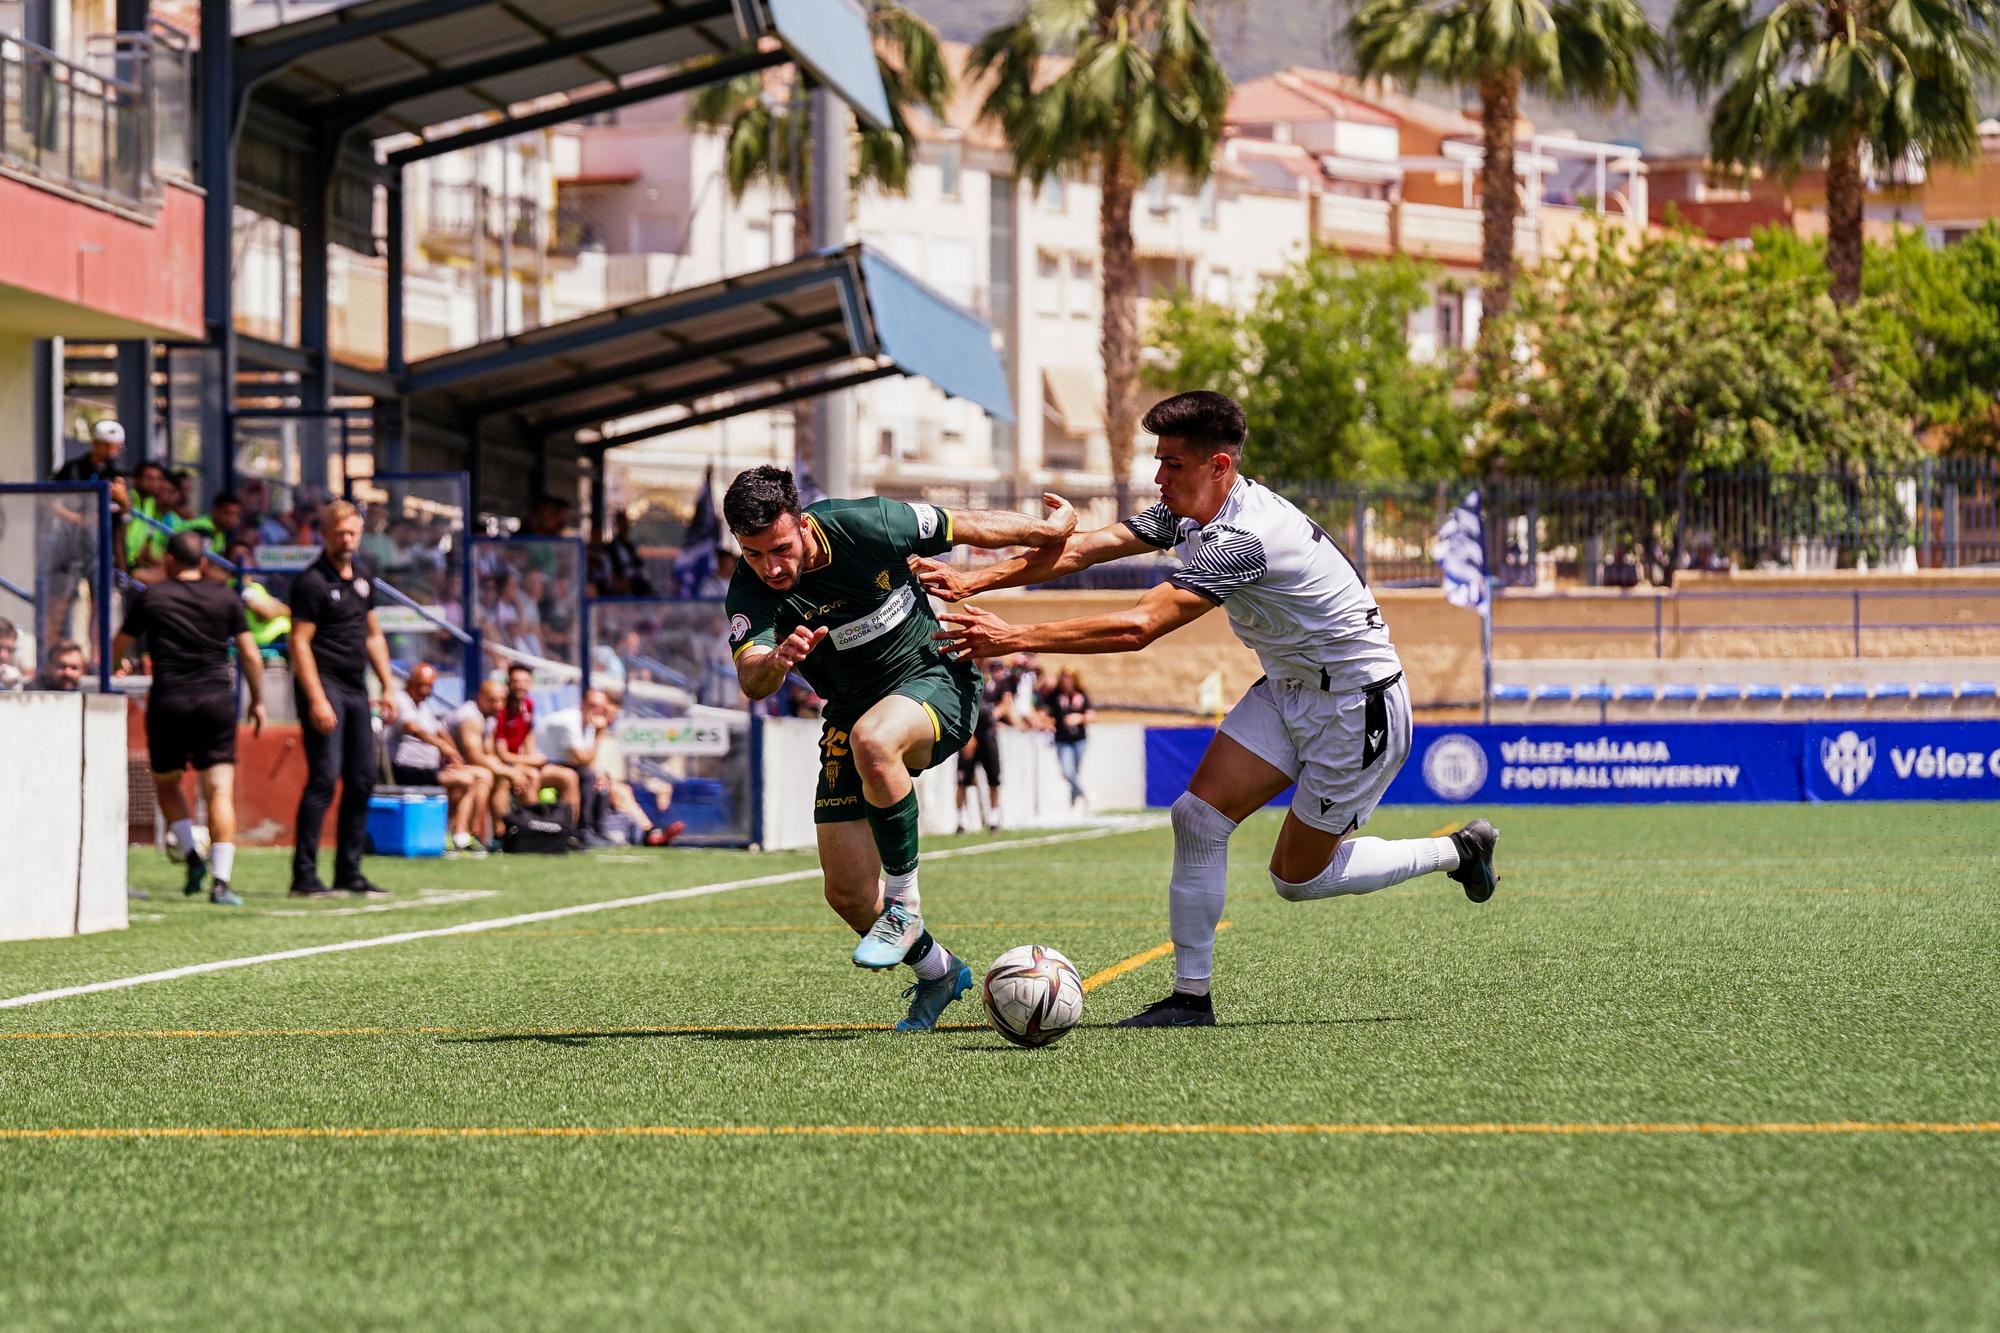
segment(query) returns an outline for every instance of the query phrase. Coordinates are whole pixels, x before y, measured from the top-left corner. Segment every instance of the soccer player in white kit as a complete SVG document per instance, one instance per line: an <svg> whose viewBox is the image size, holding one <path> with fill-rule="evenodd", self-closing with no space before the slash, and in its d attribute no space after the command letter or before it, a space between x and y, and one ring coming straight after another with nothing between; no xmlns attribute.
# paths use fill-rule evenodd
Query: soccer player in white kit
<svg viewBox="0 0 2000 1333"><path fill-rule="evenodd" d="M1184 567L1122 613L1017 627L970 605L942 614L939 637L953 653L986 658L1019 652L1086 653L1133 651L1221 606L1238 638L1257 654L1266 673L1229 713L1171 813L1175 845L1169 897L1177 976L1173 992L1119 1026L1201 1026L1215 1023L1210 993L1214 939L1225 899L1227 843L1240 822L1296 782L1296 791L1272 852L1269 870L1276 892L1292 902L1366 893L1442 870L1476 903L1492 896L1496 831L1481 819L1445 837L1392 840L1353 836L1373 812L1411 749L1411 708L1403 671L1377 605L1352 563L1328 534L1283 497L1241 475L1238 465L1248 428L1241 407L1223 394L1197 390L1164 400L1147 413L1142 426L1157 437L1159 503L1125 520L971 574L917 558L911 562L929 590L950 602L990 589L1045 581L1113 558L1172 548Z"/></svg>

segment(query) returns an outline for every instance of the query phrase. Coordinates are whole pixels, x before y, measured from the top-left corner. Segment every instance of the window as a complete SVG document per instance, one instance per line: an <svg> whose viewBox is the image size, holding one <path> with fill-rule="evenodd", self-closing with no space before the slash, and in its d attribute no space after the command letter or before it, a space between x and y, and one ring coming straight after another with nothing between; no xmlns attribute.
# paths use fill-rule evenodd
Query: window
<svg viewBox="0 0 2000 1333"><path fill-rule="evenodd" d="M1163 214L1169 211L1169 201L1168 180L1163 173L1154 175L1146 184L1145 195L1149 209L1156 214Z"/></svg>
<svg viewBox="0 0 2000 1333"><path fill-rule="evenodd" d="M1036 313L1044 315L1059 315L1062 309L1061 264L1056 256L1045 252L1040 252L1037 257L1036 288Z"/></svg>
<svg viewBox="0 0 2000 1333"><path fill-rule="evenodd" d="M1203 226L1212 228L1217 225L1218 186L1212 177L1202 185L1197 200L1199 221Z"/></svg>
<svg viewBox="0 0 2000 1333"><path fill-rule="evenodd" d="M1210 268L1206 275L1203 288L1203 299L1209 303L1226 306L1231 304L1233 299L1232 284L1232 276L1229 268Z"/></svg>
<svg viewBox="0 0 2000 1333"><path fill-rule="evenodd" d="M1060 176L1051 174L1043 181L1038 192L1038 198L1044 211L1056 214L1064 213L1066 205L1066 194L1065 183Z"/></svg>
<svg viewBox="0 0 2000 1333"><path fill-rule="evenodd" d="M1437 299L1437 337L1440 350L1456 350L1462 346L1460 331L1462 314L1459 296L1441 293Z"/></svg>
<svg viewBox="0 0 2000 1333"><path fill-rule="evenodd" d="M935 288L954 302L969 307L975 304L972 244L964 239L934 238L930 242L930 281Z"/></svg>
<svg viewBox="0 0 2000 1333"><path fill-rule="evenodd" d="M944 199L956 199L960 196L961 184L961 145L956 141L948 141L944 145L940 162L940 193Z"/></svg>
<svg viewBox="0 0 2000 1333"><path fill-rule="evenodd" d="M1094 260L1083 257L1073 257L1070 264L1069 284L1070 312L1074 318L1087 319L1095 316L1100 292Z"/></svg>
<svg viewBox="0 0 2000 1333"><path fill-rule="evenodd" d="M878 439L878 456L885 459L892 458L896 456L896 436L894 430L886 428L879 430Z"/></svg>

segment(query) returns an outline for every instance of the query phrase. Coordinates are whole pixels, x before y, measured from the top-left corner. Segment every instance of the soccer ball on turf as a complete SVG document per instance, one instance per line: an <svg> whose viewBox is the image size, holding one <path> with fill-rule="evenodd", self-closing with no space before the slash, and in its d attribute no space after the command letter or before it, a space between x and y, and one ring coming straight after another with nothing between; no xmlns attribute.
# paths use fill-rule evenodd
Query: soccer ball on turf
<svg viewBox="0 0 2000 1333"><path fill-rule="evenodd" d="M1053 1043L1078 1022L1082 1014L1084 999L1080 976L1071 962L1060 952L1035 944L1010 949L994 961L986 973L982 994L990 1025L1012 1044L1037 1048Z"/></svg>

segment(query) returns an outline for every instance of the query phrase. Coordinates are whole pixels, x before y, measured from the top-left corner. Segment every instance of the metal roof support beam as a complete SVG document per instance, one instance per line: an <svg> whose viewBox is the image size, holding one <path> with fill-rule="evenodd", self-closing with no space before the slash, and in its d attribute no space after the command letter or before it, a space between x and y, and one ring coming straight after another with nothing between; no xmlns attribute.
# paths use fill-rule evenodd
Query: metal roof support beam
<svg viewBox="0 0 2000 1333"><path fill-rule="evenodd" d="M408 100L482 81L733 14L729 0L711 0L707 3L669 10L460 66L449 67L378 89L341 98L329 108L329 119L341 131L358 126L373 116Z"/></svg>
<svg viewBox="0 0 2000 1333"><path fill-rule="evenodd" d="M232 44L233 12L230 3L214 2L200 6L199 33L202 55L198 88L200 182L205 191L203 237L204 317L208 339L217 352L213 397L203 394L200 470L204 478L227 488L234 481L231 415L237 370L233 304L233 215L236 192L235 134L243 98L227 75Z"/></svg>
<svg viewBox="0 0 2000 1333"><path fill-rule="evenodd" d="M417 3L381 7L366 15L357 15L348 10L337 9L307 21L321 24L315 30L282 43L256 44L236 51L233 80L244 91L276 73L293 62L326 49L489 5L493 0L421 0Z"/></svg>
<svg viewBox="0 0 2000 1333"><path fill-rule="evenodd" d="M635 396L626 403L570 413L533 424L535 431L545 439L559 437L577 429L693 401L746 384L746 371L737 371ZM828 346L747 371L747 382L754 383L852 358L854 354L851 348Z"/></svg>
<svg viewBox="0 0 2000 1333"><path fill-rule="evenodd" d="M663 78L623 87L594 97L576 99L561 106L523 116L506 118L476 129L423 143L389 154L388 164L397 167L466 148L488 143L670 95L791 62L789 52L779 49L729 57Z"/></svg>
<svg viewBox="0 0 2000 1333"><path fill-rule="evenodd" d="M683 344L644 358L637 358L567 378L553 388L542 386L521 390L481 402L473 409L484 415L503 415L548 399L554 393L566 395L664 371L687 362L728 355L780 339L842 323L843 317L838 309L702 343Z"/></svg>
<svg viewBox="0 0 2000 1333"><path fill-rule="evenodd" d="M558 336L515 335L491 353L427 370L417 369L408 378L408 389L413 394L444 388L466 379L575 352L600 340L611 327L624 334L638 333L740 306L749 300L771 300L831 279L851 285L851 273L845 269L806 268L778 280L752 281L720 291L700 301L656 303L656 308L641 315L622 314L630 306L608 313L617 317L610 321L590 319L585 326Z"/></svg>
<svg viewBox="0 0 2000 1333"><path fill-rule="evenodd" d="M697 413L626 435L612 437L603 442L606 449L637 443L756 411L768 410L818 395L856 387L901 372L897 366L891 364L825 380L814 381L780 390L754 399L742 400L728 406Z"/></svg>

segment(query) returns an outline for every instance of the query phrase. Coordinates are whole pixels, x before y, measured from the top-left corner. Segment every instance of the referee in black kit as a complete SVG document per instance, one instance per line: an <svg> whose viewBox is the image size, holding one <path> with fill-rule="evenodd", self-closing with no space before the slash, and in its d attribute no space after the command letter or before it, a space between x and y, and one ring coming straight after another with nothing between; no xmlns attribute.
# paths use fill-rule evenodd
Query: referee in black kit
<svg viewBox="0 0 2000 1333"><path fill-rule="evenodd" d="M297 815L290 896L318 897L336 893L383 897L386 892L363 877L361 866L367 812L379 760L364 675L371 666L387 699L394 688L386 640L374 614L375 598L372 583L354 562L364 524L356 506L338 499L324 506L321 525L324 545L321 557L295 579L288 598L293 625L289 639L294 689L309 770ZM337 778L342 784L333 885L330 889L317 874L317 843Z"/></svg>
<svg viewBox="0 0 2000 1333"><path fill-rule="evenodd" d="M236 821L233 782L237 743L236 676L228 653L234 644L248 690L252 727L260 735L265 719L262 662L239 596L223 582L204 576L203 536L182 530L166 542L164 582L149 586L133 599L112 648L113 661L124 661L141 641L152 661L152 684L144 716L149 760L159 805L187 867L186 894L197 895L209 870L213 872L211 903L241 907L242 899L232 890ZM195 768L207 807L212 844L206 861L196 846L192 819L181 784L187 767Z"/></svg>

